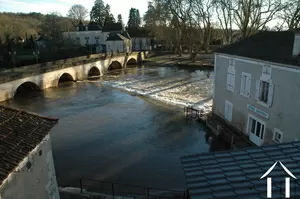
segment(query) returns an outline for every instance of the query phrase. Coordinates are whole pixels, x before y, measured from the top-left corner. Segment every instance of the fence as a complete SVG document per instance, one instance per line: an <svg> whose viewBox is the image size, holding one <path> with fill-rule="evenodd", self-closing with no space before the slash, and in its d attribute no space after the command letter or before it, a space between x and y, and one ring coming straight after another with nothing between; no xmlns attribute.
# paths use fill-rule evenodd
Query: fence
<svg viewBox="0 0 300 199"><path fill-rule="evenodd" d="M133 197L131 198L148 199L189 199L189 196L187 191L169 190L164 189L156 188L145 187L132 185L115 183L96 180L91 179L87 179L81 178L80 181L80 188L81 192L84 190L90 192L101 193L114 196Z"/></svg>

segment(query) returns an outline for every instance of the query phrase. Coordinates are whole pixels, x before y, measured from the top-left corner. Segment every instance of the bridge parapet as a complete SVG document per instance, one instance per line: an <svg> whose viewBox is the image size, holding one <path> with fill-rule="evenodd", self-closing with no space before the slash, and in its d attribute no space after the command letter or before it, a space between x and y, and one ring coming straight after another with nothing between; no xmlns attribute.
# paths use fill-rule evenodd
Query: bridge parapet
<svg viewBox="0 0 300 199"><path fill-rule="evenodd" d="M103 60L111 59L112 58L110 54L100 53L102 54L93 54L85 56L71 58L58 60L53 61L31 65L21 67L10 69L1 70L0 73L0 83L3 83L27 77L54 71L57 70L70 67L91 63ZM116 60L121 57L125 57L127 55L124 53L118 53L113 56L113 59ZM128 56L133 57L138 55L138 52L133 52Z"/></svg>

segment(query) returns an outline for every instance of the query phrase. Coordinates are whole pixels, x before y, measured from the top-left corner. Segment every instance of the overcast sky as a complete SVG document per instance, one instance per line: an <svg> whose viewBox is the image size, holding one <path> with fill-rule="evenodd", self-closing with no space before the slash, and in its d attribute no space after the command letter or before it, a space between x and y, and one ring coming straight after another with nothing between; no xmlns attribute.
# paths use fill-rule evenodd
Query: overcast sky
<svg viewBox="0 0 300 199"><path fill-rule="evenodd" d="M26 12L24 13L33 12L39 12L45 14L49 13L53 11L59 11L62 15L66 15L70 7L74 4L81 4L85 7L90 11L94 3L94 0L0 0L0 11L2 12L6 11L7 12ZM147 8L147 4L148 0L104 0L105 5L107 2L111 6L111 10L116 19L118 14L122 15L124 23L127 23L129 11L131 7L139 9L141 16L146 12Z"/></svg>

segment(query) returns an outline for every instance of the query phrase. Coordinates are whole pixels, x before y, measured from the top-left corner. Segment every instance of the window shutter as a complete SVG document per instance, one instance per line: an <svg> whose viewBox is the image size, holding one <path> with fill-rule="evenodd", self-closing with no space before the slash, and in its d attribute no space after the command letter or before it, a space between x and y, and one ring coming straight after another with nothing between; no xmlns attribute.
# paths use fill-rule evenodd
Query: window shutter
<svg viewBox="0 0 300 199"><path fill-rule="evenodd" d="M228 70L227 75L227 82L226 87L229 88L231 81L231 76Z"/></svg>
<svg viewBox="0 0 300 199"><path fill-rule="evenodd" d="M250 96L251 84L251 76L247 76L246 81L246 90L245 94L248 96Z"/></svg>
<svg viewBox="0 0 300 199"><path fill-rule="evenodd" d="M255 97L255 100L259 100L259 96L260 86L260 80L257 80L256 83Z"/></svg>
<svg viewBox="0 0 300 199"><path fill-rule="evenodd" d="M235 87L235 70L234 69L230 72L232 73L231 77L231 81L232 91L234 91Z"/></svg>
<svg viewBox="0 0 300 199"><path fill-rule="evenodd" d="M268 96L268 103L267 101L268 106L272 107L270 106L272 106L273 98L274 89L274 85L270 83L269 85Z"/></svg>
<svg viewBox="0 0 300 199"><path fill-rule="evenodd" d="M246 94L245 89L246 77L247 76L243 75L241 77L241 87L240 94Z"/></svg>
<svg viewBox="0 0 300 199"><path fill-rule="evenodd" d="M225 111L224 116L227 121L228 119L228 114L229 116L228 111L228 104L226 100L225 102Z"/></svg>
<svg viewBox="0 0 300 199"><path fill-rule="evenodd" d="M229 108L228 113L228 121L232 121L232 116L233 108L233 104L232 103L228 103L228 110Z"/></svg>

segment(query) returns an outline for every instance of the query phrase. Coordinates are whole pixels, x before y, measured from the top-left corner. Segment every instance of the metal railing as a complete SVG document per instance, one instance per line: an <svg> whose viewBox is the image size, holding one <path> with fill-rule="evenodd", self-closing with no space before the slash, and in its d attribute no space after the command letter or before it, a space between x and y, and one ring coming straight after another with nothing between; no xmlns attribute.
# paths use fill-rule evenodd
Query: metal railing
<svg viewBox="0 0 300 199"><path fill-rule="evenodd" d="M181 191L176 190L172 190L157 188L145 187L133 185L117 183L103 181L91 179L80 178L80 189L82 193L84 190L88 192L101 193L103 194L112 195L113 197L118 196L129 197L142 199L189 199L189 195L187 190L179 190Z"/></svg>

